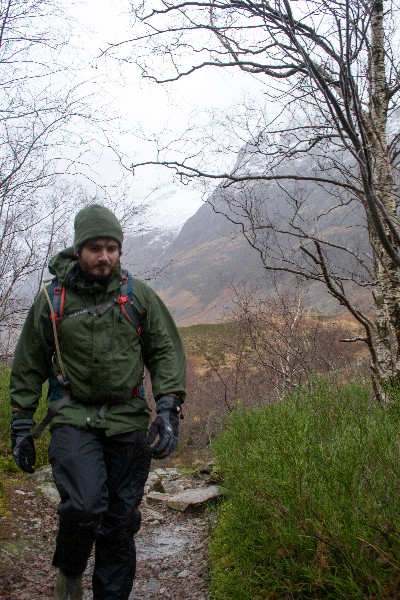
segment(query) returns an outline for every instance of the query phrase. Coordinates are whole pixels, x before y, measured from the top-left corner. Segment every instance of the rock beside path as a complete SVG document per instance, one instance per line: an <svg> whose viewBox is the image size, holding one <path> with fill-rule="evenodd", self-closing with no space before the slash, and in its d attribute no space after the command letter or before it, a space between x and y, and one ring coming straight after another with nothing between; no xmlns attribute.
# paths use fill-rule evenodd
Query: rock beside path
<svg viewBox="0 0 400 600"><path fill-rule="evenodd" d="M147 502L164 502L169 508L183 512L191 508L197 508L221 496L222 495L221 488L216 485L206 487L189 489L172 494L155 492L149 492L147 496Z"/></svg>
<svg viewBox="0 0 400 600"><path fill-rule="evenodd" d="M163 469L159 468L151 471L145 486L145 492L143 503L154 504L165 503L167 507L183 512L191 508L197 508L221 496L222 492L220 486L216 485L206 485L204 481L200 480L191 480L181 476L176 469ZM50 502L58 504L60 498L52 480L51 471L50 467L44 467L35 474L34 478L38 482L37 491L47 497ZM151 521L151 514L147 508L147 514Z"/></svg>

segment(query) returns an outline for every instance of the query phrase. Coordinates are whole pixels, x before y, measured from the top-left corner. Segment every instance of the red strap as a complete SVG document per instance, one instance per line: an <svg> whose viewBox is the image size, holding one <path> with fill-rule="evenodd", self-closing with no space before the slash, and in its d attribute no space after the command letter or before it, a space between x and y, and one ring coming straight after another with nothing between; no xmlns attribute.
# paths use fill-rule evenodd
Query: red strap
<svg viewBox="0 0 400 600"><path fill-rule="evenodd" d="M124 306L125 303L129 303L131 302L128 296L125 296L119 295L116 300L116 301L121 307L121 309L126 318L128 319L131 324L133 324L133 322L131 318L126 310ZM140 336L142 332L142 328L141 325L138 325L137 330L138 335Z"/></svg>
<svg viewBox="0 0 400 600"><path fill-rule="evenodd" d="M118 299L118 303L120 304L122 312L123 312L125 316L129 321L132 325L133 324L131 319L122 302L119 302L119 298L123 298L124 297L119 297Z"/></svg>
<svg viewBox="0 0 400 600"><path fill-rule="evenodd" d="M59 318L63 315L65 299L65 295L66 289L65 291L65 286L61 285L54 288L54 294L58 296L58 295L62 294L59 303L59 308L57 318L55 320L58 325L58 323Z"/></svg>
<svg viewBox="0 0 400 600"><path fill-rule="evenodd" d="M60 307L60 317L62 316L64 311L65 295L66 291L65 286L62 286L61 300Z"/></svg>
<svg viewBox="0 0 400 600"><path fill-rule="evenodd" d="M50 316L51 320L55 321L56 325L60 324L59 323L59 318L57 314L53 313Z"/></svg>

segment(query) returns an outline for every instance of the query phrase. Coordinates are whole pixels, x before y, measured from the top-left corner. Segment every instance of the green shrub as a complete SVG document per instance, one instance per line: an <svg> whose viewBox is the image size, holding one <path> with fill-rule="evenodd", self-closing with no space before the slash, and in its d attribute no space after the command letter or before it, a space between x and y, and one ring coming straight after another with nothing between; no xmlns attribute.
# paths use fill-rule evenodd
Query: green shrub
<svg viewBox="0 0 400 600"><path fill-rule="evenodd" d="M10 436L10 426L11 412L9 400L9 390L10 370L7 365L0 365L0 452L1 456L0 465L0 470L7 471L19 471L15 466L11 451ZM36 469L48 463L47 451L50 437L48 427L39 440L35 440L36 454ZM47 386L44 386L43 394L36 412L35 417L36 422L40 422L44 417L46 413L46 402Z"/></svg>
<svg viewBox="0 0 400 600"><path fill-rule="evenodd" d="M360 383L345 386L319 381L279 403L247 412L235 412L229 419L228 428L213 445L213 450L224 477L225 500L220 507L218 519L211 541L211 581L212 597L217 600L298 599L324 598L339 599L391 598L400 597L400 510L399 393L392 394L392 405L385 408L372 401L368 385Z"/></svg>

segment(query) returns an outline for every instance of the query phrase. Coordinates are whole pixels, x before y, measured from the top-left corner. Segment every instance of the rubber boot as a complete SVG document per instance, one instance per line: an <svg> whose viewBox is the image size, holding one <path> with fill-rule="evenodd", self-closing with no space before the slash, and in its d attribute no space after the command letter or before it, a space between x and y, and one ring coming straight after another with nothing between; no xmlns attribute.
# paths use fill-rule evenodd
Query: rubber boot
<svg viewBox="0 0 400 600"><path fill-rule="evenodd" d="M73 577L64 575L60 570L59 572L55 588L55 593L54 600L82 600L82 576Z"/></svg>

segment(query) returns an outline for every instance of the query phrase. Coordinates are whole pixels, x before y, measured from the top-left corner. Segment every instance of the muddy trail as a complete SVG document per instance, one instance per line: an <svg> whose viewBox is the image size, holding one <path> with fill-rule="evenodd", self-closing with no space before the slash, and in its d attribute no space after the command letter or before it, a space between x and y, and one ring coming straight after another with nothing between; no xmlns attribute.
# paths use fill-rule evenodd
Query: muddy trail
<svg viewBox="0 0 400 600"><path fill-rule="evenodd" d="M208 482L181 478L173 469L160 470L162 476L151 473L152 480L147 487L145 498L141 506L142 516L142 528L135 538L137 550L137 574L129 600L171 599L178 600L208 600L208 575L207 540L213 509L205 510L203 502L198 502L182 510L171 509L166 499L193 492L198 488L204 492ZM0 597L9 600L52 600L56 571L51 565L54 540L57 529L56 509L58 500L57 494L49 480L47 471L45 477L5 478L3 485L5 490L7 512L0 520ZM91 600L91 568L94 560L91 556L83 579L84 585L84 600Z"/></svg>

